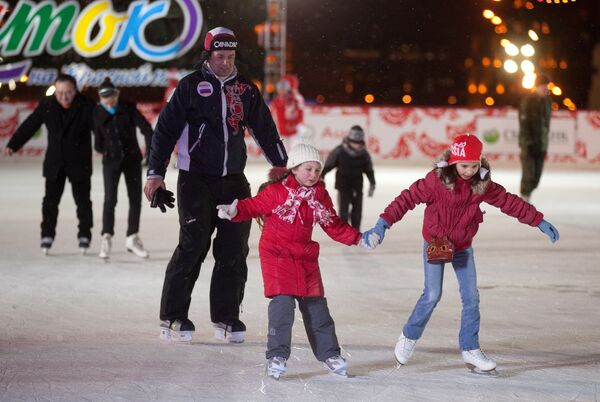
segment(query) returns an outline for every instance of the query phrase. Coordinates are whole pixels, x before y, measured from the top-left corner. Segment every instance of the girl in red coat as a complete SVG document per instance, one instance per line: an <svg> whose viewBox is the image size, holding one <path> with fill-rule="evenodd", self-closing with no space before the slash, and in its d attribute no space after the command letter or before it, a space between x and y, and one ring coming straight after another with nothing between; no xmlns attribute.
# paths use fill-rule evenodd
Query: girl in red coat
<svg viewBox="0 0 600 402"><path fill-rule="evenodd" d="M461 324L459 344L465 364L472 370L479 372L491 372L497 365L481 351L478 338L480 323L479 300L473 251L471 243L484 216L478 205L484 202L499 208L504 213L517 219L522 223L537 227L555 242L560 237L557 229L543 218L542 214L518 196L509 193L500 185L491 180L488 161L481 157L482 144L475 135L458 135L454 140L449 151L444 153L436 168L402 192L387 206L374 228L364 233L364 237L375 236L381 241L386 230L418 204L426 204L422 232L425 241L423 250L425 282L424 290L406 324L395 348L395 355L399 364L406 364L414 351L416 341L421 337L435 307L441 298L444 267L444 262L451 262L458 280L462 303Z"/></svg>
<svg viewBox="0 0 600 402"><path fill-rule="evenodd" d="M322 161L318 150L313 146L301 143L292 148L288 161L288 172L282 177L264 184L255 197L234 201L231 205L217 205L219 217L237 222L264 216L264 225L259 244L259 253L262 269L265 296L271 299L268 310L267 375L277 379L286 371L286 362L290 355L292 329L296 300L300 310L311 347L315 356L331 373L346 376L346 361L340 354L341 350L336 336L334 323L328 309L318 262L319 244L312 240L313 226L318 223L331 238L346 245L362 245L369 248L369 244L361 239L361 233L342 221L335 212L332 201L321 180Z"/></svg>

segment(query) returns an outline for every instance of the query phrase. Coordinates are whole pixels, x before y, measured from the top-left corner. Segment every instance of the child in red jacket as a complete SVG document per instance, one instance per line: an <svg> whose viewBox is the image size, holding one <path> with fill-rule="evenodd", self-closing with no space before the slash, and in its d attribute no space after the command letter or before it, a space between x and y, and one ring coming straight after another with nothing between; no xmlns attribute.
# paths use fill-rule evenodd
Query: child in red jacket
<svg viewBox="0 0 600 402"><path fill-rule="evenodd" d="M473 251L471 243L484 216L478 205L484 202L499 208L503 213L516 218L522 223L537 227L554 242L559 238L558 230L543 218L543 214L519 197L509 193L500 185L492 181L487 160L481 157L482 144L475 135L457 135L448 151L444 153L436 168L402 192L387 206L374 228L364 233L364 237L375 236L379 241L383 240L385 230L398 221L418 204L426 203L422 232L425 241L423 250L425 282L424 290L412 312L395 347L396 360L401 364L406 364L414 351L416 341L421 337L435 307L441 298L444 267L444 262L451 262L458 280L462 303L461 324L459 344L465 364L472 370L478 372L489 372L495 370L496 364L481 351L478 338L480 323L479 300Z"/></svg>
<svg viewBox="0 0 600 402"><path fill-rule="evenodd" d="M341 353L335 331L334 323L328 309L318 262L319 244L312 240L313 226L318 223L331 238L346 245L361 245L370 249L368 241L361 239L361 233L341 220L336 214L331 199L320 178L322 163L319 151L313 146L301 143L292 148L288 161L288 172L281 177L264 184L255 197L234 201L231 205L217 205L219 217L237 222L264 216L264 224L259 244L259 254L261 263L265 297L271 298L268 309L267 376L277 379L286 372L286 362L290 355L292 329L296 300L300 310L311 347L315 356L332 373L345 376L347 364Z"/></svg>

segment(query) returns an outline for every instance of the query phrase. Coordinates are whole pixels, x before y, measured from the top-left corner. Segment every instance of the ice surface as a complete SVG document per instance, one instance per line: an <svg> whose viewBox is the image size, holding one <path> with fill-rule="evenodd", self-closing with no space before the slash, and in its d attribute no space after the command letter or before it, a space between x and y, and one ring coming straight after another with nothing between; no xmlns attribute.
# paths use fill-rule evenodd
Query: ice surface
<svg viewBox="0 0 600 402"><path fill-rule="evenodd" d="M173 209L163 214L144 203L140 236L150 252L150 260L141 260L125 251L127 200L123 181L119 193L113 251L108 262L98 258L103 190L100 165L96 163L92 190L96 225L89 255L81 256L77 250L75 209L68 184L62 200L56 241L46 258L39 249L40 204L44 192L40 160L28 161L0 158L0 323L0 399L4 401L110 401L289 400L532 401L599 401L600 391L600 170L548 167L532 201L560 231L561 239L555 246L537 229L523 225L485 204L486 216L474 243L481 300L481 344L487 354L498 362L498 378L486 378L469 373L463 364L457 343L460 314L460 301L455 276L446 268L444 294L409 364L396 369L393 351L399 333L422 289L421 234L422 208L417 208L390 230L382 246L373 252L335 243L317 228L315 238L321 242L321 264L328 301L351 377L346 380L327 374L311 353L298 312L287 375L277 382L264 378L267 314L267 300L263 297L257 248L259 229L254 225L250 241L249 274L241 319L248 325L247 341L241 345L222 344L213 340L208 308L208 290L213 260L209 253L196 286L189 316L198 328L192 345L174 345L159 341L158 313L164 270L177 241L177 214ZM378 213L406 186L426 173L427 166L387 166L376 166L377 187L374 198L365 198L364 229L376 221ZM519 166L502 166L492 171L493 178L512 192L518 192ZM266 175L267 165L253 164L247 170L254 191ZM173 190L177 171L169 171L167 185ZM326 179L335 199L332 173Z"/></svg>

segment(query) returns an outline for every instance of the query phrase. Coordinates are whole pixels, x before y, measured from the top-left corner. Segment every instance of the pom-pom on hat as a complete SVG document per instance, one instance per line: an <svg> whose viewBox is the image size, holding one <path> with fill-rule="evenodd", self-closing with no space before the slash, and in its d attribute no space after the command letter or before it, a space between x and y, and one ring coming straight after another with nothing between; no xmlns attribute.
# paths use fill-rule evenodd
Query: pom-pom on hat
<svg viewBox="0 0 600 402"><path fill-rule="evenodd" d="M216 27L209 31L206 35L204 43L204 48L206 51L225 50L237 50L238 42L235 36L234 32L227 28L223 27Z"/></svg>
<svg viewBox="0 0 600 402"><path fill-rule="evenodd" d="M451 154L447 164L451 165L456 163L481 162L481 157L483 145L479 139L475 135L463 134L464 135L459 135L454 139L450 148Z"/></svg>
<svg viewBox="0 0 600 402"><path fill-rule="evenodd" d="M323 163L320 153L318 149L312 145L304 143L300 143L292 147L292 148L288 155L288 161L287 166L289 170L305 162L309 162L311 161L318 162L322 169Z"/></svg>
<svg viewBox="0 0 600 402"><path fill-rule="evenodd" d="M117 89L112 82L109 77L106 77L99 87L98 92L99 96L104 97L110 96L111 95L117 91Z"/></svg>

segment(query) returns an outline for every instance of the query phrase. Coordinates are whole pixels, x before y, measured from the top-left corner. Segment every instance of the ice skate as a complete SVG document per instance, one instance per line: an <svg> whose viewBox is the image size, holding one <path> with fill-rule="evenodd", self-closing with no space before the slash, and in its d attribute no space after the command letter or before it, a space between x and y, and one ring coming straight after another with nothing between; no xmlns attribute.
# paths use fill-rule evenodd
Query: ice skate
<svg viewBox="0 0 600 402"><path fill-rule="evenodd" d="M145 250L142 242L137 233L127 236L126 241L126 247L128 251L132 253L141 258L148 258L149 254L147 250Z"/></svg>
<svg viewBox="0 0 600 402"><path fill-rule="evenodd" d="M266 369L266 374L267 376L276 380L280 380L279 379L281 375L285 374L287 367L287 359L282 357L276 357L271 358L267 360Z"/></svg>
<svg viewBox="0 0 600 402"><path fill-rule="evenodd" d="M79 244L79 248L82 255L85 255L90 246L90 239L87 237L79 237L78 240Z"/></svg>
<svg viewBox="0 0 600 402"><path fill-rule="evenodd" d="M108 258L111 250L112 242L112 237L111 235L106 233L102 236L102 240L99 254L99 258L106 259Z"/></svg>
<svg viewBox="0 0 600 402"><path fill-rule="evenodd" d="M165 324L169 323L169 321L161 321L160 328L161 326L161 339L168 334L170 338L169 339L174 342L191 342L195 328L194 324L188 319L179 319L172 321L168 327L168 332L165 328Z"/></svg>
<svg viewBox="0 0 600 402"><path fill-rule="evenodd" d="M246 330L246 326L241 320L237 319L232 319L227 323L221 322L213 323L214 331L214 335L215 339L223 341L227 341L231 343L243 343L245 339Z"/></svg>
<svg viewBox="0 0 600 402"><path fill-rule="evenodd" d="M330 373L343 377L347 377L347 362L342 356L338 355L329 358L323 362L324 367L329 370Z"/></svg>
<svg viewBox="0 0 600 402"><path fill-rule="evenodd" d="M467 351L462 351L462 356L464 361L466 365L473 373L478 374L483 374L491 376L497 376L496 367L496 362L492 360L485 355L481 349L474 349Z"/></svg>
<svg viewBox="0 0 600 402"><path fill-rule="evenodd" d="M414 340L404 337L406 336L402 333L397 342L395 348L395 356L396 360L399 364L404 365L408 362L412 355L416 344L416 340Z"/></svg>
<svg viewBox="0 0 600 402"><path fill-rule="evenodd" d="M170 341L171 339L171 333L170 329L171 321L169 320L161 320L160 323L160 334L159 336L161 340Z"/></svg>
<svg viewBox="0 0 600 402"><path fill-rule="evenodd" d="M53 238L51 237L42 237L41 241L40 246L44 255L48 255L49 250L51 247L53 243Z"/></svg>

